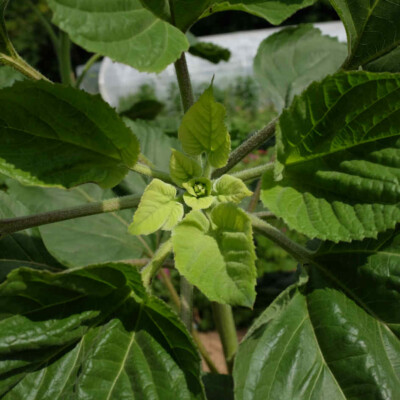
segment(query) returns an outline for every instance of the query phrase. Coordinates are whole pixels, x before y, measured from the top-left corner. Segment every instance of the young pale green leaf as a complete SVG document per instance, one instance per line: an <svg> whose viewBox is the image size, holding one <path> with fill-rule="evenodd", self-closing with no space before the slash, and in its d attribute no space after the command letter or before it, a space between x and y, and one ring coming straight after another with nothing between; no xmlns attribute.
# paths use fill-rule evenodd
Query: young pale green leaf
<svg viewBox="0 0 400 400"><path fill-rule="evenodd" d="M398 28L398 22L400 18L400 0L395 0L391 1L379 0L372 2L369 0L330 0L344 24L347 32L349 47L349 55L345 65L346 69L356 69L387 55L395 58L400 61L399 53L397 49L400 44L400 31ZM391 54L394 50L397 54Z"/></svg>
<svg viewBox="0 0 400 400"><path fill-rule="evenodd" d="M14 270L0 287L0 396L6 400L24 400L30 397L44 400L63 399L129 399L204 400L200 371L199 357L189 334L173 312L157 298L147 295L141 283L140 273L129 265L119 264L110 264L77 269L57 274L26 269Z"/></svg>
<svg viewBox="0 0 400 400"><path fill-rule="evenodd" d="M366 399L394 399L400 397L400 367L398 361L398 355L400 351L400 341L382 322L368 314L340 291L330 289L316 290L309 294L305 294L298 289L292 287L283 294L263 313L240 346L235 362L234 375L236 400L314 399L335 400Z"/></svg>
<svg viewBox="0 0 400 400"><path fill-rule="evenodd" d="M346 45L331 37L322 35L320 30L315 28L311 25L303 25L301 26L287 28L266 38L261 44L254 60L254 72L256 78L262 86L264 96L273 102L279 113L284 108L289 106L295 95L299 94L312 82L323 78L332 73L336 72L345 60L347 53Z"/></svg>
<svg viewBox="0 0 400 400"><path fill-rule="evenodd" d="M212 185L211 181L207 178L203 177L198 177L200 178L194 178L187 182L183 183L183 187L186 189L189 194L195 197L202 197L207 196L211 194L212 186Z"/></svg>
<svg viewBox="0 0 400 400"><path fill-rule="evenodd" d="M150 72L160 72L179 58L182 52L188 50L189 45L185 35L173 26L157 17L144 7L139 0L116 1L100 0L96 1L84 0L78 2L61 0L49 0L49 5L54 13L53 22L69 35L74 42L91 52L99 53L116 61L127 64L141 71Z"/></svg>
<svg viewBox="0 0 400 400"><path fill-rule="evenodd" d="M252 307L255 299L256 272L255 265L255 255L251 223L246 213L232 204L220 204L211 211L211 223L201 211L192 211L184 219L172 232L172 236L176 268L191 283L196 286L211 300L226 304L237 305Z"/></svg>
<svg viewBox="0 0 400 400"><path fill-rule="evenodd" d="M133 222L129 228L129 232L134 235L148 235L160 229L166 230L170 230L182 219L184 212L183 205L176 200L177 191L173 186L165 183L157 179L153 179L146 189L143 195L138 208L134 215Z"/></svg>
<svg viewBox="0 0 400 400"><path fill-rule="evenodd" d="M310 237L338 241L362 240L367 237L377 237L378 233L394 227L400 219L400 187L399 183L400 169L400 102L398 94L400 87L400 77L395 74L377 74L360 72L338 74L327 78L321 83L312 84L300 97L295 99L291 107L282 113L277 131L278 164L275 179L269 171L264 177L261 198L265 205L274 213L283 219L290 227Z"/></svg>
<svg viewBox="0 0 400 400"><path fill-rule="evenodd" d="M112 108L99 98L73 88L51 83L23 81L16 83L13 87L0 90L0 172L25 184L43 186L71 187L88 182L94 182L104 187L113 187L121 181L130 168L135 165L139 151L138 141Z"/></svg>
<svg viewBox="0 0 400 400"><path fill-rule="evenodd" d="M342 291L355 300L368 312L386 323L399 337L400 335L400 282L398 278L400 273L400 232L397 228L395 231L389 231L379 235L378 240L368 239L358 242L354 240L351 244L343 243L335 244L327 242L322 243L314 258L316 266L309 269L311 287L318 288L329 286Z"/></svg>
<svg viewBox="0 0 400 400"><path fill-rule="evenodd" d="M200 210L209 208L214 202L215 198L212 196L207 196L198 198L193 196L188 193L184 193L184 194L183 198L185 203L194 210Z"/></svg>
<svg viewBox="0 0 400 400"><path fill-rule="evenodd" d="M233 10L242 11L265 19L274 25L278 25L299 10L314 4L318 0L280 0L276 1L264 0L216 0L205 12L202 16L207 16L216 12Z"/></svg>
<svg viewBox="0 0 400 400"><path fill-rule="evenodd" d="M202 174L202 168L199 163L192 158L185 155L177 150L173 150L171 155L169 167L172 180L179 186L193 178L200 177Z"/></svg>
<svg viewBox="0 0 400 400"><path fill-rule="evenodd" d="M142 258L144 251L143 240L129 234L128 228L133 216L132 210L124 210L119 212L102 214L69 220L39 227L40 234L46 247L51 254L64 265L71 267L76 267L113 261L120 261L135 258ZM8 191L14 202L19 201L25 205L29 211L20 210L18 216L75 207L116 197L111 191L103 191L97 185L91 184L84 185L67 191L62 189L50 188L26 187L14 182L7 181Z"/></svg>
<svg viewBox="0 0 400 400"><path fill-rule="evenodd" d="M54 270L55 267L63 269L54 258L49 254L44 245L38 229L35 228L5 236L0 241L0 283L4 280L7 274L12 270L23 266L40 269ZM24 205L6 193L0 191L0 219L8 218L12 218L28 214L28 211Z"/></svg>
<svg viewBox="0 0 400 400"><path fill-rule="evenodd" d="M213 195L216 196L218 201L223 202L229 202L240 203L244 198L252 195L252 193L247 187L242 180L229 175L224 175L217 180L216 180L213 186Z"/></svg>
<svg viewBox="0 0 400 400"><path fill-rule="evenodd" d="M197 102L190 108L183 118L182 123L178 132L178 136L182 144L183 149L188 155L197 156L205 152L208 156L208 160L211 165L216 168L223 167L227 162L230 150L230 137L225 124L226 111L223 105L215 101L211 85L201 96Z"/></svg>

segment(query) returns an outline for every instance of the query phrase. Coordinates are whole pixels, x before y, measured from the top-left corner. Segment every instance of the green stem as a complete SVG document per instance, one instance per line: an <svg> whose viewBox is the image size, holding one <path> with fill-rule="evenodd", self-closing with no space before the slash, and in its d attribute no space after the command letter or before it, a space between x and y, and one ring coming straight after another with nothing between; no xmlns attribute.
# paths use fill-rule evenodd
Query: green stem
<svg viewBox="0 0 400 400"><path fill-rule="evenodd" d="M234 358L236 354L238 347L238 341L237 334L232 311L231 307L223 304L214 303L212 303L212 308L214 319L222 344L226 363L229 373L232 373Z"/></svg>
<svg viewBox="0 0 400 400"><path fill-rule="evenodd" d="M174 63L184 112L186 113L194 103L194 97L189 73L186 60L185 53L182 53L181 57ZM185 277L181 276L180 285L181 307L180 314L183 322L189 331L192 331L193 308L193 286L187 281Z"/></svg>
<svg viewBox="0 0 400 400"><path fill-rule="evenodd" d="M193 286L188 282L184 276L181 276L180 281L180 296L181 302L180 315L183 322L187 329L191 331L192 326L193 322Z"/></svg>
<svg viewBox="0 0 400 400"><path fill-rule="evenodd" d="M11 234L25 229L53 223L97 214L113 212L120 210L134 208L139 204L140 196L136 195L124 196L126 197L115 198L98 202L91 203L80 206L38 214L30 216L5 219L0 220L0 235Z"/></svg>
<svg viewBox="0 0 400 400"><path fill-rule="evenodd" d="M131 170L146 176L150 177L157 178L165 182L172 184L174 184L169 174L165 173L165 172L154 169L140 162L137 162L133 168L131 168Z"/></svg>
<svg viewBox="0 0 400 400"><path fill-rule="evenodd" d="M71 43L68 34L62 31L60 33L60 41L59 62L60 74L62 83L69 85L74 85L75 77L72 69L71 60Z"/></svg>
<svg viewBox="0 0 400 400"><path fill-rule="evenodd" d="M252 224L255 229L288 252L291 255L298 261L301 263L308 263L312 262L313 258L313 252L294 242L285 235L278 229L266 222L257 217L253 214L248 214L251 220Z"/></svg>
<svg viewBox="0 0 400 400"><path fill-rule="evenodd" d="M274 167L274 163L272 162L260 166L249 169L245 169L245 170L234 173L231 175L244 181L254 180L252 179L260 178L265 172L273 169Z"/></svg>
<svg viewBox="0 0 400 400"><path fill-rule="evenodd" d="M56 52L57 55L59 51L59 39L53 28L51 24L48 20L32 1L33 0L29 0L28 2L33 11L36 15L43 26L46 30L52 42L54 49Z"/></svg>
<svg viewBox="0 0 400 400"><path fill-rule="evenodd" d="M83 80L90 69L102 56L101 54L94 54L87 62L84 67L81 73L76 82L76 88L80 88L81 84L82 84Z"/></svg>
<svg viewBox="0 0 400 400"><path fill-rule="evenodd" d="M175 62L175 69L179 87L180 91L183 108L185 113L189 110L189 109L194 103L194 97L189 73L186 60L185 53L182 53L181 57Z"/></svg>
<svg viewBox="0 0 400 400"><path fill-rule="evenodd" d="M170 239L163 243L157 250L153 256L152 259L141 272L142 276L142 280L145 287L147 287L150 285L153 278L160 270L162 266L166 259L172 251L172 240Z"/></svg>
<svg viewBox="0 0 400 400"><path fill-rule="evenodd" d="M211 178L218 178L226 173L236 165L245 157L254 150L264 143L275 134L277 119L275 119L269 123L269 124L259 131L252 136L244 142L235 150L231 154L228 161L227 165L214 171Z"/></svg>
<svg viewBox="0 0 400 400"><path fill-rule="evenodd" d="M30 79L37 80L43 80L51 82L47 78L34 68L30 65L18 55L12 57L4 55L0 55L0 63L10 66L17 70Z"/></svg>

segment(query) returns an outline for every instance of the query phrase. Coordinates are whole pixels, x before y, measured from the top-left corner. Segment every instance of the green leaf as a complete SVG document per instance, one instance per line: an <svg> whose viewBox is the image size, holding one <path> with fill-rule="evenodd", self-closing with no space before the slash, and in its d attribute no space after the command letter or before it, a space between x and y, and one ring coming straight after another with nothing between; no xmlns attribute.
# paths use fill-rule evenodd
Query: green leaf
<svg viewBox="0 0 400 400"><path fill-rule="evenodd" d="M262 314L241 344L235 362L234 375L236 400L315 399L333 400L358 399L394 399L400 396L400 367L398 361L400 346L399 339L381 322L368 314L342 293L333 289L316 290L306 295L296 287L292 287L282 295Z"/></svg>
<svg viewBox="0 0 400 400"><path fill-rule="evenodd" d="M68 33L73 41L88 51L101 54L109 57L116 61L129 65L140 71L151 72L160 72L179 58L182 52L188 50L189 45L185 35L172 25L158 18L144 7L139 0L115 1L100 0L96 1L84 0L78 2L67 0L49 0L49 5L54 13L53 21L59 28Z"/></svg>
<svg viewBox="0 0 400 400"><path fill-rule="evenodd" d="M378 233L394 227L400 219L400 188L398 178L400 174L400 132L398 128L400 121L400 103L398 93L400 86L400 77L395 74L378 74L359 72L337 74L327 78L321 83L311 85L301 96L295 99L291 107L282 113L277 131L278 161L275 178L270 171L264 175L261 199L264 205L288 224L290 228L313 238L335 241L361 240L367 237L377 237Z"/></svg>
<svg viewBox="0 0 400 400"><path fill-rule="evenodd" d="M189 53L195 56L206 60L212 63L217 64L223 61L228 62L231 56L231 53L229 49L220 46L213 43L207 42L203 42L199 41L196 43L191 45L189 49Z"/></svg>
<svg viewBox="0 0 400 400"><path fill-rule="evenodd" d="M400 240L399 229L390 231L380 234L377 240L369 239L359 242L355 241L350 244L344 243L335 244L327 242L321 244L314 259L317 266L310 269L310 286L317 288L329 286L342 291L357 302L372 315L384 322L400 337Z"/></svg>
<svg viewBox="0 0 400 400"><path fill-rule="evenodd" d="M147 99L149 100L144 100L134 103L130 108L120 113L124 116L133 120L141 119L144 120L153 120L162 112L165 104L153 99Z"/></svg>
<svg viewBox="0 0 400 400"><path fill-rule="evenodd" d="M75 267L112 261L119 261L142 257L144 252L143 240L129 234L128 229L133 213L131 209L117 212L95 215L56 223L39 227L44 244L50 253L63 264L70 267ZM48 188L25 187L14 182L7 181L8 190L14 201L18 200L26 206L29 210L29 214L57 210L64 208L74 207L115 197L111 191L103 191L97 186L90 183L68 191L60 189ZM18 216L25 216L28 212L20 210Z"/></svg>
<svg viewBox="0 0 400 400"><path fill-rule="evenodd" d="M186 189L189 194L195 197L202 197L207 196L211 194L212 186L212 185L211 181L207 178L203 177L198 177L200 178L195 178L190 180L190 181L183 183L183 187Z"/></svg>
<svg viewBox="0 0 400 400"><path fill-rule="evenodd" d="M227 162L230 150L230 137L225 124L226 111L223 105L215 101L211 85L201 96L198 101L194 104L184 116L178 132L178 136L182 144L183 150L188 154L192 156L197 156L205 152L207 153L209 162L214 168L223 167Z"/></svg>
<svg viewBox="0 0 400 400"><path fill-rule="evenodd" d="M356 69L377 59L388 54L397 49L400 43L400 33L397 22L400 18L400 0L391 1L377 0L373 2L369 0L335 0L331 2L339 15L345 26L347 34L349 47L349 55L344 67L348 69Z"/></svg>
<svg viewBox="0 0 400 400"><path fill-rule="evenodd" d="M364 68L365 70L377 72L400 72L400 46L395 49L389 53L368 64Z"/></svg>
<svg viewBox="0 0 400 400"><path fill-rule="evenodd" d="M280 0L276 1L264 0L216 0L212 6L207 9L203 15L206 16L216 12L234 10L242 11L265 19L274 25L278 25L288 18L300 9L310 6L318 0Z"/></svg>
<svg viewBox="0 0 400 400"><path fill-rule="evenodd" d="M173 312L157 298L147 295L141 283L140 274L131 266L120 264L112 264L78 269L58 274L22 269L13 272L0 287L0 386L0 396L6 400L22 400L29 397L44 400L81 398L94 399L139 399L148 400L156 398L169 399L204 399L200 375L199 358L189 334Z"/></svg>
<svg viewBox="0 0 400 400"><path fill-rule="evenodd" d="M211 223L201 211L192 211L184 219L172 232L172 236L176 268L191 283L199 288L210 300L226 304L237 305L252 307L255 299L256 272L255 265L255 255L251 223L246 213L232 204L222 204L215 207L211 213Z"/></svg>
<svg viewBox="0 0 400 400"><path fill-rule="evenodd" d="M142 5L164 20L171 22L171 12L170 7L173 7L174 25L176 26L184 32L186 32L189 27L200 18L206 8L211 4L213 0L145 0L141 0Z"/></svg>
<svg viewBox="0 0 400 400"><path fill-rule="evenodd" d="M25 77L19 72L11 67L7 66L2 66L4 67L0 67L0 89L11 86L17 81L20 81L25 79Z"/></svg>
<svg viewBox="0 0 400 400"><path fill-rule="evenodd" d="M23 81L16 83L13 87L0 90L0 172L25 184L43 186L71 187L88 182L94 182L104 187L113 187L121 181L131 167L135 165L139 151L138 141L132 133L124 124L112 108L99 98L73 88L51 83Z"/></svg>
<svg viewBox="0 0 400 400"><path fill-rule="evenodd" d="M129 228L130 233L134 235L148 235L160 229L166 230L170 230L182 219L184 211L182 204L176 200L176 189L171 185L165 183L158 179L153 179L146 189L143 195L138 208L134 215L133 222Z"/></svg>
<svg viewBox="0 0 400 400"><path fill-rule="evenodd" d="M172 148L180 148L180 143L176 138L170 137L163 132L164 131L155 125L155 124L144 121L134 121L124 118L124 122L132 131L139 140L140 144L141 153L145 155L155 166L163 171L168 171L170 159L172 152Z"/></svg>
<svg viewBox="0 0 400 400"><path fill-rule="evenodd" d="M346 45L331 37L322 35L320 30L315 28L311 25L303 25L301 26L287 28L266 38L260 45L254 61L254 72L256 78L263 88L263 94L268 100L272 101L279 112L284 108L289 106L295 96L301 93L313 81L320 80L330 74L336 72L346 58Z"/></svg>
<svg viewBox="0 0 400 400"><path fill-rule="evenodd" d="M171 155L169 167L172 180L179 186L193 178L200 177L202 174L202 167L198 162L191 158L176 150L173 150Z"/></svg>
<svg viewBox="0 0 400 400"><path fill-rule="evenodd" d="M49 254L44 245L38 229L34 228L6 236L0 239L0 283L4 280L7 274L12 270L23 266L40 269L46 269L53 270L61 267L55 259ZM0 219L9 218L13 218L19 216L28 214L28 210L21 203L5 193L0 191Z"/></svg>
<svg viewBox="0 0 400 400"><path fill-rule="evenodd" d="M216 196L218 201L223 202L229 202L240 203L244 198L252 195L252 193L247 187L242 180L229 175L224 175L217 180L216 180L213 186L213 195Z"/></svg>

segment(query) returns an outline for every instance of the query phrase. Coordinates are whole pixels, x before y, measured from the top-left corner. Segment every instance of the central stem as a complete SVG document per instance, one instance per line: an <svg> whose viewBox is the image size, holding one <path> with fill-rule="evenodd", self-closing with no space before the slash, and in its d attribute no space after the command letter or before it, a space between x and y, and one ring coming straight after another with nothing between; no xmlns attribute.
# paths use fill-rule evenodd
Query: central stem
<svg viewBox="0 0 400 400"><path fill-rule="evenodd" d="M186 113L194 103L194 97L189 73L186 60L185 53L182 53L181 57L175 62L175 69L179 87L184 113ZM181 275L180 286L181 304L180 315L182 320L189 331L192 331L193 308L193 286Z"/></svg>

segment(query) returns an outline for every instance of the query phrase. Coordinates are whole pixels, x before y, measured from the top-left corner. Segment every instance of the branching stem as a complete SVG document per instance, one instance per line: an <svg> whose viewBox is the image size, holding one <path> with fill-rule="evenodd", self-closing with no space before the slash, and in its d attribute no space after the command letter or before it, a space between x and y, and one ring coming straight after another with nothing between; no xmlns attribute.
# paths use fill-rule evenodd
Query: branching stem
<svg viewBox="0 0 400 400"><path fill-rule="evenodd" d="M212 178L217 178L225 174L241 161L245 157L264 143L269 139L275 134L277 119L275 119L269 123L269 124L259 131L252 136L244 142L235 150L231 154L229 158L228 162L226 166L215 170L212 175Z"/></svg>
<svg viewBox="0 0 400 400"><path fill-rule="evenodd" d="M174 184L169 174L165 173L165 172L154 169L140 162L137 162L133 168L131 168L131 170L146 176L150 177L157 178L167 183Z"/></svg>
<svg viewBox="0 0 400 400"><path fill-rule="evenodd" d="M141 196L135 195L128 196L110 199L98 202L91 203L80 206L65 209L47 212L29 216L12 218L0 220L0 235L10 234L30 228L53 223L97 214L113 212L120 210L132 208L136 207L139 203Z"/></svg>

